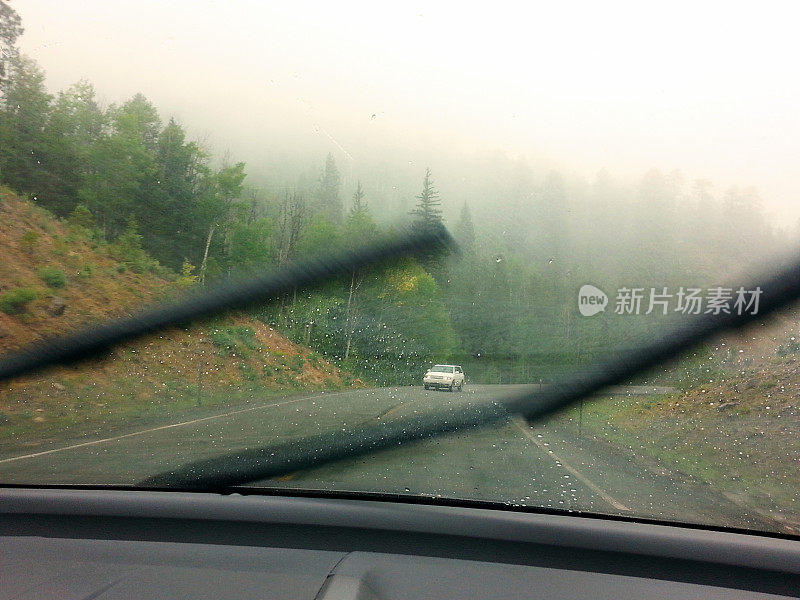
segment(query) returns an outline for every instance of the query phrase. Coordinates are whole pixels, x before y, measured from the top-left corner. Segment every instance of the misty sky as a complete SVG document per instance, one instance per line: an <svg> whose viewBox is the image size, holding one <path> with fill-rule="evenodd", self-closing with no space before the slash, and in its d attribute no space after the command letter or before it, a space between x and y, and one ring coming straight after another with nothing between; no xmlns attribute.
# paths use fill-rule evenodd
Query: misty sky
<svg viewBox="0 0 800 600"><path fill-rule="evenodd" d="M666 171L680 169L687 178L705 177L722 189L733 184L757 187L774 219L800 218L800 181L795 170L800 161L798 39L791 3L679 2L657 3L629 2L465 3L401 2L390 8L383 3L198 1L73 1L13 0L27 30L19 45L47 71L49 88L58 90L84 77L93 82L103 103L120 102L141 90L165 116L176 115L194 137L206 137L211 148L248 163L248 172L258 175L260 165L282 157L318 164L329 150L351 171L380 157L435 165L437 157L500 150L511 156L519 155L591 178L601 168L632 182L653 167Z"/></svg>

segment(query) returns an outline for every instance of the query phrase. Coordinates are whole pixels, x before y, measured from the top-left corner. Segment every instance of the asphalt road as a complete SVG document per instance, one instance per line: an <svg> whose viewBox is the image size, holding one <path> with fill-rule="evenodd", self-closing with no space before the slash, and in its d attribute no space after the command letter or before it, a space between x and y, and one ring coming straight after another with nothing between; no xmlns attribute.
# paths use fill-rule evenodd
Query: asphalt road
<svg viewBox="0 0 800 600"><path fill-rule="evenodd" d="M518 420L505 425L432 439L255 484L273 487L382 492L500 501L514 504L761 529L765 526L763 518L733 503L707 485L665 470L609 445L578 437L576 431L553 420L533 427ZM463 392L425 391L420 387L388 388L310 394L266 401L183 422L171 422L107 438L78 440L16 456L0 456L0 481L7 483L126 485L193 461L244 448L259 447L333 429L341 429L414 414L421 414L447 403L456 406L500 398L517 386L467 385ZM627 391L632 393L652 393L646 387Z"/></svg>

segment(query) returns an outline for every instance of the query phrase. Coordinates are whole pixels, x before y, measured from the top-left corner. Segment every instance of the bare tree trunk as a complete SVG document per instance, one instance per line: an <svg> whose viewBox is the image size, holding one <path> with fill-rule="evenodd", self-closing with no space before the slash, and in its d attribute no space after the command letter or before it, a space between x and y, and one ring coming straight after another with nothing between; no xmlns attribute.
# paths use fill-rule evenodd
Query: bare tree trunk
<svg viewBox="0 0 800 600"><path fill-rule="evenodd" d="M351 273L351 280L349 289L346 313L346 346L344 358L346 360L349 356L352 346L352 342L356 325L356 310L355 301L358 290L364 279L362 275L361 277L356 270Z"/></svg>
<svg viewBox="0 0 800 600"><path fill-rule="evenodd" d="M215 231L216 225L212 225L209 230L205 246L203 257L201 264L199 275L199 281L202 286L205 282L205 277L207 262L208 255L213 235Z"/></svg>
<svg viewBox="0 0 800 600"><path fill-rule="evenodd" d="M348 359L350 351L352 338L352 330L349 330L347 335L346 348L344 356L344 360L346 361Z"/></svg>
<svg viewBox="0 0 800 600"><path fill-rule="evenodd" d="M280 306L281 317L283 324L283 328L286 329L289 327L290 301L290 297L288 291L286 294L282 295L281 300L281 308Z"/></svg>
<svg viewBox="0 0 800 600"><path fill-rule="evenodd" d="M352 306L355 287L355 270L351 274L351 280L350 284L346 310L346 347L344 356L344 360L347 360L349 356L354 328L352 321Z"/></svg>
<svg viewBox="0 0 800 600"><path fill-rule="evenodd" d="M280 211L277 229L277 258L278 266L281 267L291 262L295 255L305 224L305 200L295 192L291 196L285 195ZM283 326L288 328L290 311L295 307L296 303L297 290L295 288L291 293L287 293L281 297L281 304L280 309Z"/></svg>

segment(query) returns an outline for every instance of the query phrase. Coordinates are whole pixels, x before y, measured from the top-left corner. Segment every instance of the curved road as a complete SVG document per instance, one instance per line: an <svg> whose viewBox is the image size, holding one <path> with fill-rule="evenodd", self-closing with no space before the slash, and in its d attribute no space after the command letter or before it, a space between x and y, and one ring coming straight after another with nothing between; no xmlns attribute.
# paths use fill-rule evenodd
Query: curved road
<svg viewBox="0 0 800 600"><path fill-rule="evenodd" d="M581 438L552 421L531 427L519 420L506 425L422 441L353 460L324 466L258 484L273 487L371 491L495 500L516 504L741 527L764 528L763 517L748 513L705 484L645 464L623 451L601 443ZM519 386L468 385L462 393L426 391L420 387L387 388L316 393L258 402L205 417L160 425L107 438L76 440L51 448L13 456L0 456L0 481L5 483L74 484L134 484L145 477L200 459L243 448L263 446L314 433L425 412L445 403L456 405L498 399ZM637 388L626 393L663 393L668 390Z"/></svg>

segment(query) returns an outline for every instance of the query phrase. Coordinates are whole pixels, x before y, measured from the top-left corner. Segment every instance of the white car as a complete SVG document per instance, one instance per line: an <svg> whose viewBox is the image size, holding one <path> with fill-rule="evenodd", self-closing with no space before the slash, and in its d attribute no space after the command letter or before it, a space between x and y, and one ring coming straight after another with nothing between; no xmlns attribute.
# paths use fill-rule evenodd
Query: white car
<svg viewBox="0 0 800 600"><path fill-rule="evenodd" d="M462 367L458 365L435 365L428 370L423 378L424 388L427 390L431 388L439 389L445 388L452 392L455 389L462 390L465 378Z"/></svg>

